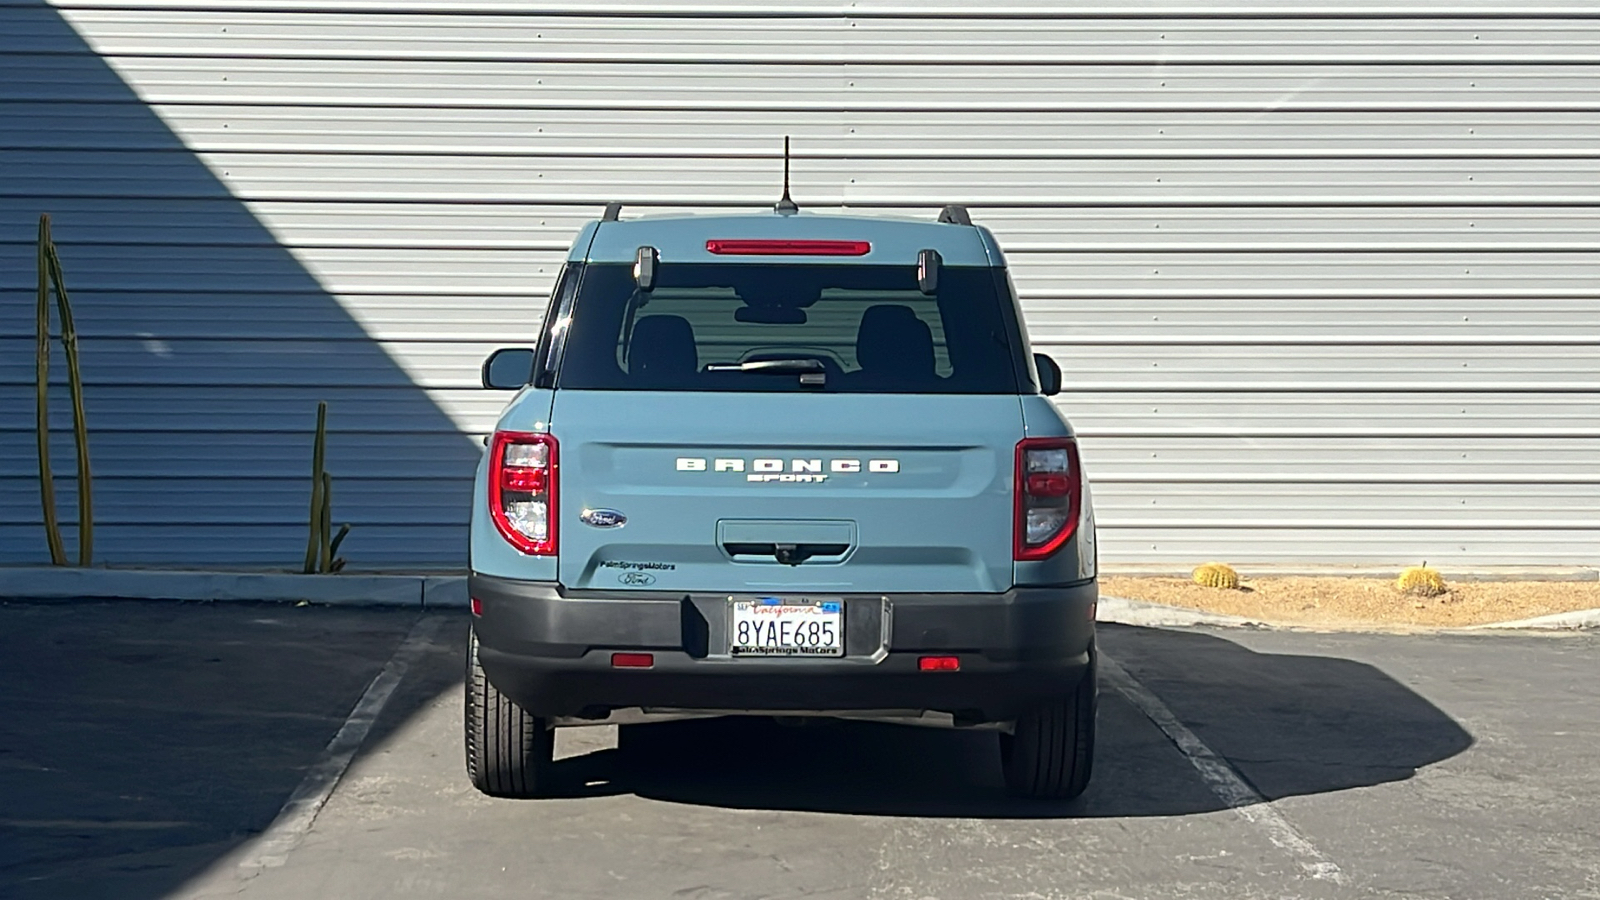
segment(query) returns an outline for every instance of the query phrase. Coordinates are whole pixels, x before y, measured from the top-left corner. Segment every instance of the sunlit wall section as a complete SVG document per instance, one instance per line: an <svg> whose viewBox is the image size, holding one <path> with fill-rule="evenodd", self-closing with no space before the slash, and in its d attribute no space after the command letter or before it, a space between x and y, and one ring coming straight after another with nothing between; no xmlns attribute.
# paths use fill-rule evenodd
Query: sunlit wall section
<svg viewBox="0 0 1600 900"><path fill-rule="evenodd" d="M270 6L226 0L59 2L54 6L464 435L484 433L504 397L477 390L477 363L491 347L528 340L570 236L607 201L624 201L629 215L680 208L759 207L777 199L782 136L795 139L794 194L803 207L933 214L945 203L965 203L1006 245L1037 347L1060 360L1068 386L1060 401L1082 432L1108 562L1276 561L1572 564L1600 560L1600 25L1593 3L1558 0L1533 8L1506 0L1338 3L1176 0L1129 4L922 2L395 2L378 5L292 0Z"/></svg>

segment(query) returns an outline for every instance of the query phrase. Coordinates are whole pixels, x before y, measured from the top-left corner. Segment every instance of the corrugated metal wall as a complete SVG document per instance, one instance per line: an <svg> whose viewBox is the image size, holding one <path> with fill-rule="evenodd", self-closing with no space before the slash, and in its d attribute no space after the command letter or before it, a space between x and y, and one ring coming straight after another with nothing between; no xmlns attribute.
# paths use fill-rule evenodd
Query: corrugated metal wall
<svg viewBox="0 0 1600 900"><path fill-rule="evenodd" d="M488 349L529 335L570 234L608 199L652 208L765 205L776 197L781 135L795 136L795 195L803 205L931 214L944 203L965 202L1007 245L1037 344L1062 362L1069 388L1060 400L1084 435L1108 561L1294 561L1572 564L1600 560L1600 15L1593 2L1145 2L1134 6L959 2L583 3L282 0L265 13L233 0L0 2L0 346L0 562L41 558L30 446L31 215L49 208L80 298L104 515L103 556L114 561L287 562L296 559L314 401L332 400L339 518L353 520L352 564L459 561L470 458L504 397L475 389L477 363Z"/></svg>

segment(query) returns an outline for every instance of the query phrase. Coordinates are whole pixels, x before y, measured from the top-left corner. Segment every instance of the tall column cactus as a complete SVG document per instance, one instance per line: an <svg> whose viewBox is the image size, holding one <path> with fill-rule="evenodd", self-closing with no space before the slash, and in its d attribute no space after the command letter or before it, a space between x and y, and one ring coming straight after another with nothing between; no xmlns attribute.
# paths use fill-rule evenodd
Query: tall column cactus
<svg viewBox="0 0 1600 900"><path fill-rule="evenodd" d="M351 529L350 524L343 524L336 535L331 532L331 506L332 476L325 471L327 402L319 402L312 461L312 488L309 515L307 545L303 569L305 574L338 572L343 566L344 560L337 557L339 547Z"/></svg>
<svg viewBox="0 0 1600 900"><path fill-rule="evenodd" d="M56 512L53 479L50 463L48 380L50 345L49 288L54 287L61 324L61 339L67 367L76 456L79 537L78 546L79 566L88 566L92 563L93 541L92 484L80 364L75 326L60 260L51 236L49 215L41 215L38 236L38 302L36 312L37 344L36 376L37 382L37 422L41 491L46 533L53 565L63 565L67 562Z"/></svg>
<svg viewBox="0 0 1600 900"><path fill-rule="evenodd" d="M50 229L48 216L40 216L37 251L38 287L36 314L36 423L40 485L43 519L52 565L68 564L57 517L54 486L50 457L48 388L50 345L49 279L50 275L49 254Z"/></svg>
<svg viewBox="0 0 1600 900"><path fill-rule="evenodd" d="M309 512L308 537L303 569L304 574L312 574L321 571L321 537L325 527L326 510L328 503L327 490L329 486L324 468L325 456L327 402L318 403L317 416L313 447L311 481L312 486Z"/></svg>

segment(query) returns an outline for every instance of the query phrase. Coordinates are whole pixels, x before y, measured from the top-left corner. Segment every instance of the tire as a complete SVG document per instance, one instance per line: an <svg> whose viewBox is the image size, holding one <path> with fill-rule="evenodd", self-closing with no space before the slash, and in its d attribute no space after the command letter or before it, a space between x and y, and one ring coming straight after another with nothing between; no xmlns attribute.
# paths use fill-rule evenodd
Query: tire
<svg viewBox="0 0 1600 900"><path fill-rule="evenodd" d="M521 799L550 795L552 784L554 731L541 719L531 715L499 691L486 676L478 660L478 638L474 632L469 637L465 693L464 740L467 773L475 788L492 797Z"/></svg>
<svg viewBox="0 0 1600 900"><path fill-rule="evenodd" d="M1004 777L1008 789L1015 795L1033 798L1063 800L1076 798L1087 788L1092 772L1098 693L1095 654L1091 647L1090 664L1077 686L1066 698L1045 703L1018 719L1013 734L1001 733L999 740Z"/></svg>

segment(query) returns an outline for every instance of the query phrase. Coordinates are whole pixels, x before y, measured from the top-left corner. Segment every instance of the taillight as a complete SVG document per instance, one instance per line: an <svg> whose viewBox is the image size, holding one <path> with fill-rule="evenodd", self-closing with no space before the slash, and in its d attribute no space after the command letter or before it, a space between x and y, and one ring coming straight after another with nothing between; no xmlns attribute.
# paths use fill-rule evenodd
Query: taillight
<svg viewBox="0 0 1600 900"><path fill-rule="evenodd" d="M1016 449L1014 490L1015 494L1014 554L1015 560L1037 560L1047 558L1061 548L1074 534L1080 514L1082 497L1082 475L1076 443L1073 438L1029 438L1020 442Z"/></svg>
<svg viewBox="0 0 1600 900"><path fill-rule="evenodd" d="M514 432L495 432L490 446L489 497L490 512L497 529L508 542L525 554L543 556L555 555L557 540L557 442L552 435Z"/></svg>

